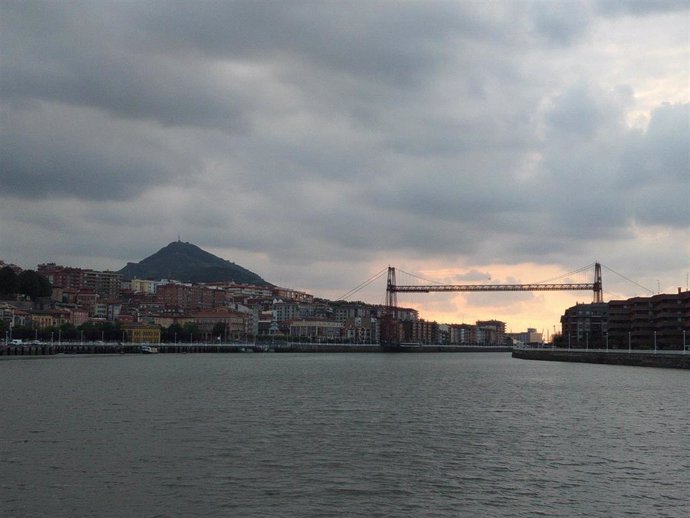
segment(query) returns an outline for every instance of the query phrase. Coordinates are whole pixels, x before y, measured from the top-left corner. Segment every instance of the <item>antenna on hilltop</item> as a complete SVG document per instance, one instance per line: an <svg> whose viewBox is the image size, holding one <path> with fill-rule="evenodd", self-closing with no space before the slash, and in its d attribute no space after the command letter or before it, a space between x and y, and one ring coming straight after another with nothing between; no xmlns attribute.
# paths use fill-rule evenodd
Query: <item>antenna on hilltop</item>
<svg viewBox="0 0 690 518"><path fill-rule="evenodd" d="M178 237L177 241L180 242L181 242L180 234L178 231Z"/></svg>

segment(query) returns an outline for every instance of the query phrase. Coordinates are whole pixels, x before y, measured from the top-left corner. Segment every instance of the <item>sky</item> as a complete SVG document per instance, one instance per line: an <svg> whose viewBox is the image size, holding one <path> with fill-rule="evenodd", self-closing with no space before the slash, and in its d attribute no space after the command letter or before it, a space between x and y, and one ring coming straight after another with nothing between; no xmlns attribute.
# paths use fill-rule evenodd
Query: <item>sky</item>
<svg viewBox="0 0 690 518"><path fill-rule="evenodd" d="M44 262L114 271L148 256L178 237L255 272L271 283L335 300L389 266L396 266L400 284L420 282L404 272L442 283L532 283L559 277L559 282L591 282L592 274L558 277L598 261L603 264L605 300L687 289L690 266L690 6L687 1L341 1L96 1L0 1L0 259L31 269ZM497 318L515 332L533 327L546 333L558 328L563 309L592 299L590 292L523 292L519 293L399 295L399 304L419 309L421 317L448 323ZM385 302L385 275L351 298L377 304Z"/></svg>

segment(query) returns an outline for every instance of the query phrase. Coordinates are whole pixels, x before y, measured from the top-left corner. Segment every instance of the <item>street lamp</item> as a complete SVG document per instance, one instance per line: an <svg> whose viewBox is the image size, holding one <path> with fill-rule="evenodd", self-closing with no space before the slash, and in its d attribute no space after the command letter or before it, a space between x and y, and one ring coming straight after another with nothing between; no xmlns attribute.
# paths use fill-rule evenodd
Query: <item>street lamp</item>
<svg viewBox="0 0 690 518"><path fill-rule="evenodd" d="M657 340L656 338L657 334L655 330L653 333L654 344L654 348L655 354L657 351Z"/></svg>

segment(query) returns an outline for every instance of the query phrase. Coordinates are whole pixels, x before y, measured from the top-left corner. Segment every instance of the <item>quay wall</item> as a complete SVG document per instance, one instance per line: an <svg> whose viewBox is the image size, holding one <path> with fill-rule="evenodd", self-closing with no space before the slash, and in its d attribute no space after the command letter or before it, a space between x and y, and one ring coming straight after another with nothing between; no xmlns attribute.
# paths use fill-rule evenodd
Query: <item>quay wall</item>
<svg viewBox="0 0 690 518"><path fill-rule="evenodd" d="M338 353L373 353L387 352L414 353L441 352L511 352L509 347L484 346L419 345L405 345L394 348L383 347L378 344L326 344L294 343L279 343L268 345L242 344L205 344L163 343L165 344L149 344L157 348L159 353L233 353L256 352L294 352L317 353L325 352ZM141 344L128 343L124 344L73 343L51 344L28 344L0 346L0 356L41 356L61 354L136 354L141 353Z"/></svg>
<svg viewBox="0 0 690 518"><path fill-rule="evenodd" d="M274 347L276 352L398 352L402 353L453 352L509 352L513 349L509 347L487 346L436 345L405 345L389 347L385 347L378 344L320 344L290 343Z"/></svg>
<svg viewBox="0 0 690 518"><path fill-rule="evenodd" d="M548 349L513 349L512 358L530 360L572 362L650 367L690 369L690 351L661 351L657 352L651 351L603 350L578 350Z"/></svg>

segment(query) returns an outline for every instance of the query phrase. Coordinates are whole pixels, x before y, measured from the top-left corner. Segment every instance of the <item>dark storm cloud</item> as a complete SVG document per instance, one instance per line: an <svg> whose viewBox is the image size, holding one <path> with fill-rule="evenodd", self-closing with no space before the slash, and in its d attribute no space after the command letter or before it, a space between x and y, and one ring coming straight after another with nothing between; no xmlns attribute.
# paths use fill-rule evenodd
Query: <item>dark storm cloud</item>
<svg viewBox="0 0 690 518"><path fill-rule="evenodd" d="M241 97L228 84L218 85L203 61L197 61L181 55L174 57L147 43L121 10L127 4L105 3L70 4L69 9L61 3L11 2L3 5L3 11L0 41L3 48L3 69L0 93L6 100L39 99L99 108L119 117L149 119L164 125L203 126L230 130L242 128L245 124L240 106Z"/></svg>
<svg viewBox="0 0 690 518"><path fill-rule="evenodd" d="M193 2L147 2L136 4L114 2L57 4L50 3L9 2L4 4L2 28L3 64L2 96L11 99L36 98L101 108L119 117L150 119L165 125L190 125L230 130L247 129L247 111L256 99L230 78L220 77L214 65L225 62L256 63L273 67L287 77L305 67L312 77L299 76L289 79L296 82L318 82L321 75L325 86L333 82L332 74L342 74L370 83L380 82L400 88L418 83L444 59L444 41L463 28L478 32L469 18L460 17L461 9L427 8L421 4L399 5L394 11L379 3L362 10L348 4L252 2L204 2L201 7Z"/></svg>
<svg viewBox="0 0 690 518"><path fill-rule="evenodd" d="M124 199L135 195L141 190L186 174L195 169L194 159L183 155L176 149L164 144L148 132L121 122L108 120L88 110L77 112L53 105L37 104L30 107L9 108L3 111L4 128L0 136L0 172L5 196L14 195L27 198L68 197L95 200Z"/></svg>
<svg viewBox="0 0 690 518"><path fill-rule="evenodd" d="M464 17L462 4L454 8L438 4L430 7L423 3L401 3L393 9L384 3L340 2L276 2L270 1L206 2L207 9L198 9L196 4L182 1L149 5L139 18L141 26L165 45L179 50L197 52L217 58L238 58L281 63L306 60L318 68L341 72L401 86L418 81L420 73L429 72L444 58L443 42L459 30L480 32L485 29L478 25L476 19Z"/></svg>
<svg viewBox="0 0 690 518"><path fill-rule="evenodd" d="M422 4L407 4L392 11L381 3L361 10L345 4L252 2L207 2L200 8L191 2L126 4L117 2L93 3L5 2L3 8L1 38L3 53L0 95L8 107L21 107L32 126L21 123L3 132L3 174L11 192L55 196L66 195L97 199L120 198L157 182L165 184L180 176L171 163L138 139L157 141L162 149L170 147L155 133L158 126L220 130L229 135L250 135L251 141L224 141L222 161L236 153L242 155L244 143L261 155L275 155L274 165L264 168L267 177L299 177L332 174L351 177L360 162L350 146L335 154L333 138L315 146L313 139L296 140L283 130L271 140L254 125L281 112L330 113L331 121L359 118L358 125L396 123L385 113L386 99L409 102L394 92L421 86L450 53L446 39L463 31L478 34L483 30L474 18L461 16L463 9L427 8ZM126 121L152 123L150 131L114 124L107 115ZM103 124L96 124L97 114L84 123L83 107L104 112ZM68 124L57 132L51 111L55 105ZM202 155L218 140L208 136L195 153ZM276 91L293 90L287 106L283 106ZM259 79L247 78L258 65L267 74ZM188 168L187 175L199 174L198 168ZM427 143L437 148L442 138ZM378 109L379 121L370 119Z"/></svg>

